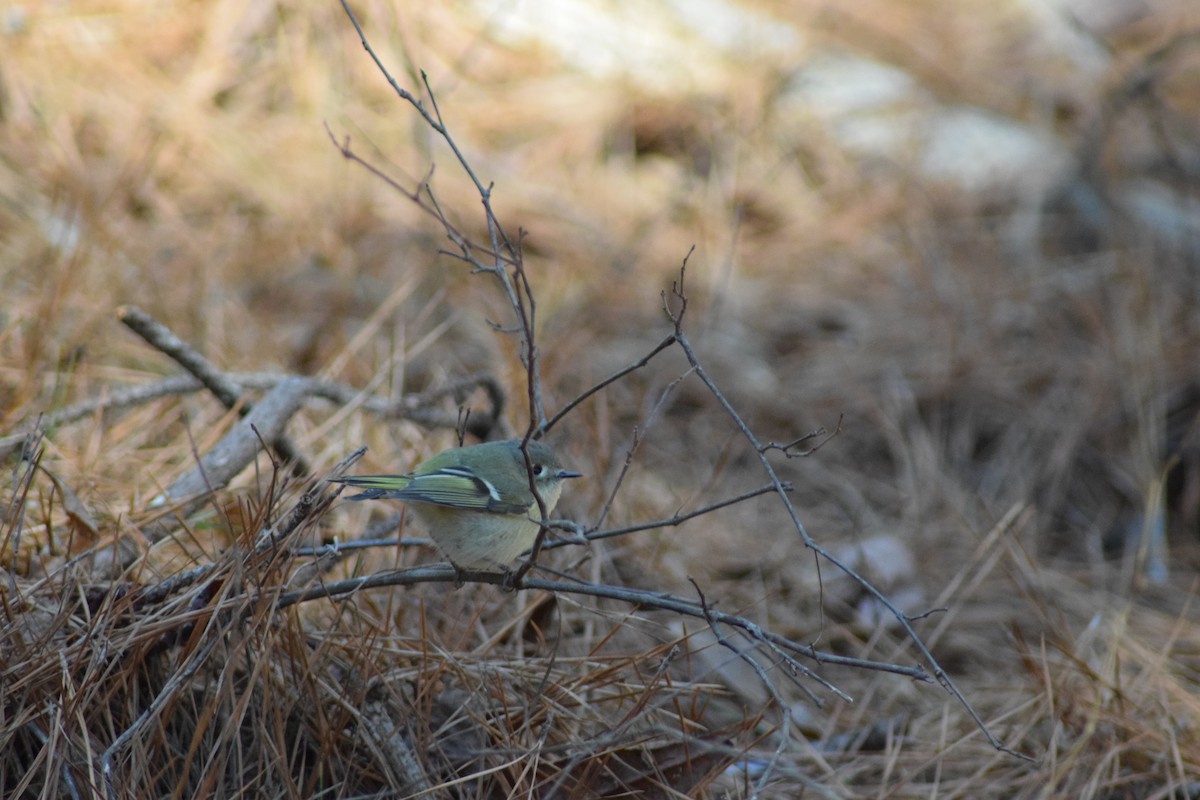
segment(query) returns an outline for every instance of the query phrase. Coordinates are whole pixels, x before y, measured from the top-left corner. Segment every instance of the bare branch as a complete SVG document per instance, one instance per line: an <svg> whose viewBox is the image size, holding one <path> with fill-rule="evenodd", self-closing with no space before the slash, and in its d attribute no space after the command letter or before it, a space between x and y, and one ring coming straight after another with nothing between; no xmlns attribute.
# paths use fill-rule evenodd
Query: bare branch
<svg viewBox="0 0 1200 800"><path fill-rule="evenodd" d="M689 512L674 515L670 517L611 529L582 531L573 523L550 522L549 527L558 527L578 533L585 541L595 541L617 537L646 530L677 526L687 521L759 496L776 492L777 488L773 483L704 506ZM550 549L578 544L582 542L566 540L566 541L546 543L545 549ZM782 484L785 491L792 491L792 485L786 482Z"/></svg>
<svg viewBox="0 0 1200 800"><path fill-rule="evenodd" d="M663 294L663 308L674 327L674 334L677 342L698 376L735 426L755 451L761 466L805 546L849 577L869 594L893 616L929 666L939 684L956 698L973 719L991 746L1000 751L1025 759L1029 758L1006 747L997 740L913 628L908 616L902 611L881 591L859 573L816 542L807 532L788 496L785 487L765 454L769 448L760 442L703 367L683 330L683 320L687 307L687 297L683 288L687 261L685 256L678 280L673 283L670 296ZM678 310L672 311L672 300Z"/></svg>
<svg viewBox="0 0 1200 800"><path fill-rule="evenodd" d="M800 437L788 443L784 444L769 442L762 446L762 452L777 450L783 453L786 458L807 457L818 451L829 441L841 433L844 415L840 415L834 431L830 432L823 426ZM802 450L793 452L797 447L814 439L819 440L816 444Z"/></svg>
<svg viewBox="0 0 1200 800"><path fill-rule="evenodd" d="M701 604L674 595L582 581L552 581L524 578L521 589L589 596L619 601L640 608L655 608L718 623L743 630L753 639L774 648L781 648L822 664L845 666L898 674L923 682L930 682L929 674L919 665L906 666L844 656L819 650L765 630L746 618L709 609L707 613ZM414 585L424 583L456 583L461 580L507 587L513 582L511 576L495 572L456 571L449 563L382 572L356 578L312 586L279 594L276 601L279 608L323 598L347 597L364 590L384 587ZM822 681L824 685L845 700L850 697Z"/></svg>
<svg viewBox="0 0 1200 800"><path fill-rule="evenodd" d="M547 421L541 427L538 431L539 435L547 432L571 411L584 401L604 388L637 370L646 366L657 355L675 343L673 334L668 336L656 346L646 355L637 361L623 368L586 390L570 401Z"/></svg>
<svg viewBox="0 0 1200 800"><path fill-rule="evenodd" d="M779 497L803 543L822 561L828 561L861 586L894 616L932 671L937 681L966 707L994 748L1010 753L989 732L912 627L910 619L867 580L822 547L807 533L788 497L788 487L779 478L766 455L776 449L789 458L814 452L841 430L841 420L832 435L819 431L786 444L760 442L701 364L683 329L689 299L685 290L686 265L694 249L685 256L677 281L661 295L662 308L674 331L640 361L616 373L572 400L550 420L544 416L535 333L536 303L522 257L520 241L507 237L492 208L492 186L483 184L448 131L427 75L422 71L421 80L429 101L428 106L394 81L371 48L347 4L341 1L364 47L400 98L409 103L446 143L481 197L490 248L478 246L456 229L445 216L428 182L403 193L439 221L458 253L449 253L478 271L497 276L517 323L510 329L521 336L520 358L526 373L529 424L524 441L543 434L580 403L604 387L639 368L671 345L679 345L693 370L746 441L752 446L769 481L769 486L752 494L774 493ZM293 603L309 597L350 592L373 585L388 585L388 581L460 580L465 577L506 586L583 593L641 603L648 598L628 590L567 581L553 583L526 578L541 550L549 527L562 527L580 534L579 527L547 520L546 507L530 474L529 483L543 524L528 559L514 575L464 575L449 569L437 572L405 571L402 578L396 575L374 576L285 595ZM727 625L739 628L761 646L766 647L792 669L798 668L783 649L815 658L815 649L795 650L797 644L760 630L747 620L717 614L703 600L699 606L662 595L653 595L653 606L704 618L711 626ZM715 504L703 510L634 528L638 529L673 524L719 506ZM892 666L892 670L922 680L929 680L923 667L901 668ZM347 144L339 147L345 157L355 160L376 175L380 172L352 155ZM631 531L623 530L608 532L590 532L582 538L601 538ZM799 446L823 435L813 447L801 452ZM488 252L487 263L477 254Z"/></svg>
<svg viewBox="0 0 1200 800"><path fill-rule="evenodd" d="M485 392L490 406L488 410L473 413L466 431L485 440L500 420L506 401L504 390L494 376L484 373L460 377L436 388L396 398L363 394L361 389L349 385L292 374L259 372L247 373L221 373L225 379L242 390L250 389L268 391L289 380L304 380L309 396L326 400L340 406L357 405L386 419L405 419L430 428L458 428L458 412L435 407L436 403L448 397L455 399L477 388ZM165 397L188 394L207 387L193 375L177 375L149 384L112 391L42 415L43 426L54 427L78 421L100 412L141 405ZM0 437L0 456L6 455L24 443L27 433Z"/></svg>
<svg viewBox="0 0 1200 800"><path fill-rule="evenodd" d="M232 409L242 403L239 413L244 416L251 412L253 405L242 397L240 388L198 352L169 329L136 306L126 305L118 309L117 316L119 320L157 349L169 356L204 385L226 409ZM299 473L308 472L308 467L298 450L281 431L271 439L271 444L285 461L292 462Z"/></svg>

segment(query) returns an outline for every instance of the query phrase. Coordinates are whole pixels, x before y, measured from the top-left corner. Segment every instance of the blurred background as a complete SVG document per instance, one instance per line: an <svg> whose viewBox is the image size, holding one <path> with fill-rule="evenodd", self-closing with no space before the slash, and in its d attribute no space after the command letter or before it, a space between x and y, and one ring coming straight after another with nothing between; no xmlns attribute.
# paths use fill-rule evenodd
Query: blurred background
<svg viewBox="0 0 1200 800"><path fill-rule="evenodd" d="M1012 791L1046 796L1179 797L1200 769L1196 579L1200 525L1200 8L1185 0L777 1L465 0L452 4L365 0L351 4L376 52L400 85L429 102L423 72L446 123L511 234L521 228L526 268L537 300L544 397L549 411L648 351L670 331L659 301L688 252L689 331L702 362L763 441L789 442L819 428L839 432L811 456L777 460L810 535L855 565L913 615L944 606L918 629L998 734L1042 759L1041 769L1007 761L978 742L951 779L981 769ZM341 158L331 135L410 189L427 177L447 217L482 243L487 240L478 194L442 141L391 91L336 2L50 2L0 4L0 436L24 434L40 414L177 371L115 320L121 304L140 305L226 371L312 374L399 397L486 370L509 389L512 430L523 428L524 381L514 339L491 326L512 321L496 285L446 256L442 227L387 184ZM866 656L910 659L887 617L825 565L820 573L778 504L764 498L678 527L594 545L595 578L688 594L688 580L786 634ZM637 429L643 442L611 510L610 525L664 517L764 483L752 453L696 377L674 351L579 407L551 437L586 480L572 486L559 511L584 523L598 518ZM43 462L99 522L100 539L136 528L155 496L235 419L206 397L191 394L50 429ZM398 471L453 442L454 434L312 404L288 428L318 470L367 443L362 472ZM951 698L886 675L838 675L860 701L856 708L795 713L824 734L899 713L926 760L974 729ZM36 577L66 558L52 531L71 522L50 481L35 481L23 552L4 554L8 572ZM919 759L909 772L877 781L904 796L929 788ZM329 535L353 536L378 508L336 511ZM196 556L147 553L148 569L162 577ZM255 493L263 473L248 469L229 491ZM557 551L550 561L566 568L582 557Z"/></svg>

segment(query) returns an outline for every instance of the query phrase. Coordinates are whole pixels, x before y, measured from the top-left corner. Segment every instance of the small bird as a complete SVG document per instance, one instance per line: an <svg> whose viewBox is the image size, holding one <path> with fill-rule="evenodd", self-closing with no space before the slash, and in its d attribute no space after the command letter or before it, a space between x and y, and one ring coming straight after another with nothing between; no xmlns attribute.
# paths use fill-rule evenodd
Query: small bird
<svg viewBox="0 0 1200 800"><path fill-rule="evenodd" d="M544 443L530 441L526 448L531 463L527 466L520 440L504 440L445 450L418 465L411 473L400 475L351 476L332 480L365 490L349 500L398 499L406 502L442 552L457 570L508 571L508 566L534 543L539 530L541 514L529 484L531 474L548 516L560 497L563 481L581 475L563 468L553 450Z"/></svg>

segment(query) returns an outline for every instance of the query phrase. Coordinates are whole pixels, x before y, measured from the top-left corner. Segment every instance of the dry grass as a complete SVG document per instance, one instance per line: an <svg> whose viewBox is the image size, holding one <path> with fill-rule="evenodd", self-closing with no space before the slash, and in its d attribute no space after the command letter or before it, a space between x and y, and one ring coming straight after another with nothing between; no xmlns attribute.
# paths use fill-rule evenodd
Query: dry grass
<svg viewBox="0 0 1200 800"><path fill-rule="evenodd" d="M779 707L750 668L713 642L704 623L607 599L421 582L296 603L296 590L434 560L423 547L352 550L328 559L301 547L356 538L392 508L327 505L316 480L363 443L362 472L392 471L450 443L454 434L312 398L289 420L285 435L310 469L299 475L263 456L199 508L166 507L155 500L239 423L238 413L197 390L91 412L48 426L36 466L15 456L38 417L177 374L179 367L117 323L116 308L142 306L224 371L302 373L394 399L486 370L507 390L509 424L521 427L524 380L513 339L488 327L507 311L493 284L439 255L441 228L402 197L340 159L322 124L410 186L431 168L441 207L465 231L484 240L478 197L441 143L389 92L335 3L137 3L118 0L9 7L0 34L0 438L12 475L0 540L0 797L620 797L1018 797L1167 798L1200 796L1200 638L1194 580L1200 519L1199 247L1195 238L1197 19L1167 3L1107 36L1101 66L1084 70L1036 37L1019 5L756 3L805 31L800 54L830 46L893 63L917 78L926 101L972 104L1050 129L1075 163L1044 196L960 191L902 160L866 160L786 93L790 55L694 52L699 77L683 85L569 68L555 47L505 44L493 17L435 4L364 2L359 10L373 44L408 88L421 68L509 229L525 228L525 262L537 296L545 400L552 411L668 334L658 300L691 245L689 331L706 366L761 438L785 442L845 417L842 432L809 457L778 462L808 531L826 548L863 557L863 570L915 615L918 631L1000 741L1034 758L1029 763L990 748L962 707L938 688L886 673L819 667L854 703L822 691L818 708L779 670L770 678L796 725L782 741ZM762 499L665 529L544 553L544 562L589 580L691 596L690 577L720 609L834 653L911 664L914 649L826 564L820 574L776 504ZM581 405L554 438L588 480L572 487L560 511L587 523L603 508L637 425L646 438L607 520L613 526L658 518L764 483L752 456L694 375L657 402L686 366L675 351ZM1144 186L1177 190L1187 230L1121 201ZM484 404L478 389L439 399L438 412ZM910 572L868 555L879 540L898 548ZM1136 532L1166 531L1170 552L1157 552ZM284 522L314 485L316 503Z"/></svg>

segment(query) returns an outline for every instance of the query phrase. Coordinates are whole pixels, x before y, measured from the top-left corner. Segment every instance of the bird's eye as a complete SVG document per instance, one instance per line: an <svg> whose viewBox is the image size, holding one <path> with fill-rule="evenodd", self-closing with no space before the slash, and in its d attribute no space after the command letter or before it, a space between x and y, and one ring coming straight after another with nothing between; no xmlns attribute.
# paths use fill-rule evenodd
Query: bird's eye
<svg viewBox="0 0 1200 800"><path fill-rule="evenodd" d="M534 466L532 472L535 477L540 477L545 471L545 467L539 464Z"/></svg>

